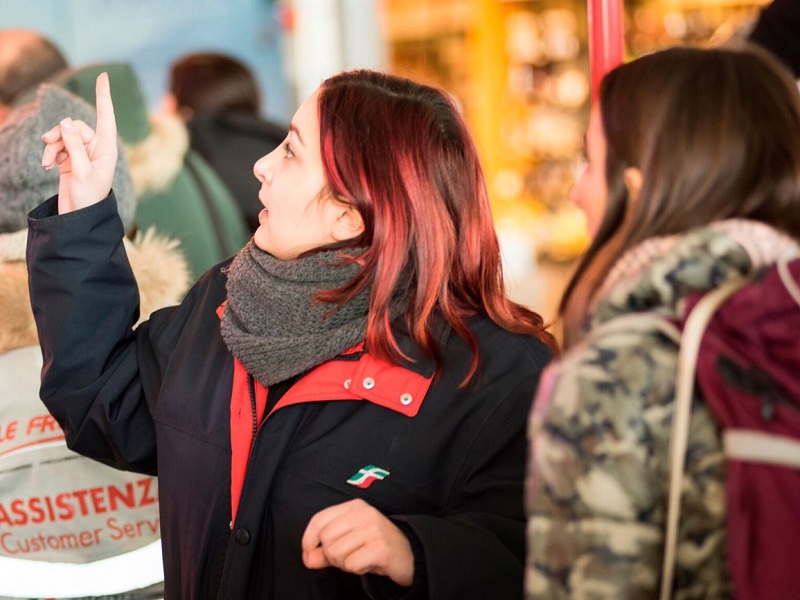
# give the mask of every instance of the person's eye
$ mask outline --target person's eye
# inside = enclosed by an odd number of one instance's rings
[[[284,154],[285,154],[284,158],[291,158],[295,156],[294,153],[291,148],[290,144],[287,141],[283,146]]]

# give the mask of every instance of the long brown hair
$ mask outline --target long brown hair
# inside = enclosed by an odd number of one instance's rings
[[[723,219],[746,218],[766,223],[800,241],[800,98],[795,82],[787,70],[766,53],[754,47],[736,49],[675,47],[647,55],[611,70],[602,81],[598,97],[602,124],[607,144],[606,169],[608,196],[606,212],[593,242],[583,256],[563,296],[560,309],[565,318],[565,346],[579,334],[575,315],[582,315],[613,264],[627,250],[649,238],[679,233]],[[622,175],[627,167],[637,167],[642,173],[642,187],[636,202],[630,202]]]
[[[555,342],[539,315],[509,300],[505,294],[499,246],[491,215],[482,169],[472,140],[455,104],[443,91],[407,79],[361,69],[336,75],[323,83],[319,97],[321,152],[326,178],[333,195],[353,204],[361,215],[366,229],[357,242],[367,247],[360,259],[365,267],[351,283],[320,298],[333,303],[345,302],[370,286],[371,293],[366,342],[372,353],[395,362],[403,356],[390,327],[390,304],[398,289],[407,288],[410,300],[405,316],[409,333],[424,352],[441,363],[440,351],[432,327],[434,314],[439,313],[467,343],[474,357],[467,381],[474,376],[478,365],[478,344],[466,324],[467,317],[483,312],[505,330],[533,335],[555,349]]]

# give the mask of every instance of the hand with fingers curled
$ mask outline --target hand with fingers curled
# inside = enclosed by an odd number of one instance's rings
[[[74,121],[68,117],[41,136],[45,144],[41,165],[48,170],[57,166],[59,170],[59,189],[58,210],[60,214],[87,207],[104,199],[110,192],[118,154],[116,125],[108,77],[105,72],[98,76],[96,84],[96,98],[97,122],[95,131],[83,121]]]
[[[302,539],[303,561],[307,568],[318,569],[332,566],[351,573],[362,575],[369,573],[388,577],[398,585],[408,587],[412,585],[414,573],[414,557],[409,540],[395,524],[377,509],[361,499],[357,499],[329,507],[315,514],[309,522]]]

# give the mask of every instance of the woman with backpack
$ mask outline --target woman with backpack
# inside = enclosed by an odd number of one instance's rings
[[[664,554],[671,426],[673,422],[678,343],[661,329],[642,325],[650,314],[681,325],[688,299],[751,275],[783,258],[800,255],[800,98],[793,78],[777,62],[758,50],[670,48],[617,67],[603,78],[586,134],[588,165],[572,191],[573,200],[585,211],[593,239],[564,294],[561,306],[565,332],[565,354],[543,373],[529,423],[530,445],[526,498],[528,521],[527,598],[657,598]],[[720,428],[700,396],[692,405],[680,507],[675,578],[669,580],[678,598],[730,598],[732,585],[726,545],[725,467]],[[753,346],[752,353],[769,350]]]
[[[71,448],[119,468],[158,474],[166,598],[216,599],[521,598],[524,561],[523,489],[527,414],[540,374],[555,345],[540,316],[508,300],[503,289],[499,248],[475,146],[453,101],[440,90],[369,70],[329,77],[297,110],[283,144],[256,162],[253,172],[261,184],[259,226],[250,243],[233,259],[208,270],[179,306],[162,310],[133,330],[139,299],[120,240],[121,228],[110,188],[116,132],[107,78],[98,77],[98,129],[66,119],[45,134],[44,167],[60,169],[60,193],[31,212],[28,254],[32,303],[45,359],[40,397],[62,425]]]

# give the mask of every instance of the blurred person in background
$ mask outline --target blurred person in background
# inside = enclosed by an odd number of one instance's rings
[[[255,75],[249,67],[234,57],[218,53],[204,52],[187,54],[173,63],[170,70],[169,91],[164,102],[165,109],[180,116],[186,123],[189,130],[191,146],[214,168],[236,198],[251,234],[258,228],[258,214],[262,208],[258,200],[259,183],[253,174],[251,166],[262,156],[270,152],[284,141],[288,132],[287,128],[261,117],[262,93]]]
[[[207,271],[177,308],[159,311],[133,330],[138,298],[120,239],[122,232],[111,188],[116,132],[107,76],[97,78],[98,128],[67,119],[45,133],[42,165],[61,172],[60,194],[31,211],[28,257],[33,308],[45,360],[40,396],[66,431],[71,448],[122,468],[159,474],[166,598],[294,599],[423,598],[522,598],[525,520],[522,506],[527,416],[539,375],[556,347],[540,316],[509,300],[503,285],[502,264],[482,171],[469,131],[451,98],[440,90],[373,71],[356,71],[331,77],[298,108],[285,143],[259,160],[253,169],[260,182],[260,227],[236,257]]]
[[[128,63],[101,63],[78,67],[64,72],[55,82],[91,103],[95,102],[95,79],[100,72],[107,72],[112,82],[119,134],[123,144],[138,200],[136,223],[143,230],[155,225],[157,230],[178,240],[189,264],[192,278],[198,277],[217,262],[236,254],[249,237],[243,217],[229,189],[200,155],[189,147],[189,134],[183,121],[175,115],[164,113],[149,114],[137,75]]]
[[[766,49],[784,63],[792,72],[796,80],[800,80],[800,3],[796,0],[774,0],[763,8],[762,8],[758,18],[748,36],[750,40]]]
[[[680,324],[690,296],[705,293],[753,274],[783,258],[800,256],[800,95],[788,71],[765,52],[753,46],[739,50],[674,48],[652,53],[611,70],[602,81],[586,134],[588,165],[570,195],[586,213],[593,238],[562,299],[566,351],[542,376],[530,419],[530,452],[526,490],[528,548],[526,598],[658,598],[665,539],[665,511],[669,482],[669,438],[673,419],[678,345],[654,326],[647,329],[635,325],[651,313]],[[725,467],[721,430],[699,394],[693,402],[684,480],[674,593],[680,598],[729,598],[732,593],[726,546]],[[770,357],[770,346],[785,347],[787,336],[796,342],[796,333],[773,327],[751,351]],[[629,316],[627,328],[603,328],[616,317]],[[784,358],[783,368],[797,374],[797,368]]]
[[[37,33],[29,30],[0,30],[0,124],[4,122],[6,114],[26,95],[34,92],[37,86],[55,75],[67,67],[67,62],[63,54],[54,43]]]
[[[41,169],[41,130],[69,115],[94,123],[96,113],[90,105],[59,87],[45,85],[31,101],[12,110],[0,132],[0,532],[0,597],[107,597],[131,599],[159,598],[163,593],[163,572],[160,543],[157,481],[153,477],[120,471],[72,452],[66,446],[63,433],[38,399],[42,359],[30,305],[25,254],[27,235],[27,213],[45,197],[58,193],[58,173]],[[123,241],[131,263],[141,301],[139,319],[146,319],[154,309],[180,302],[188,286],[188,267],[175,243],[151,231]],[[124,231],[133,233],[136,201],[124,153],[119,152],[113,183]]]

